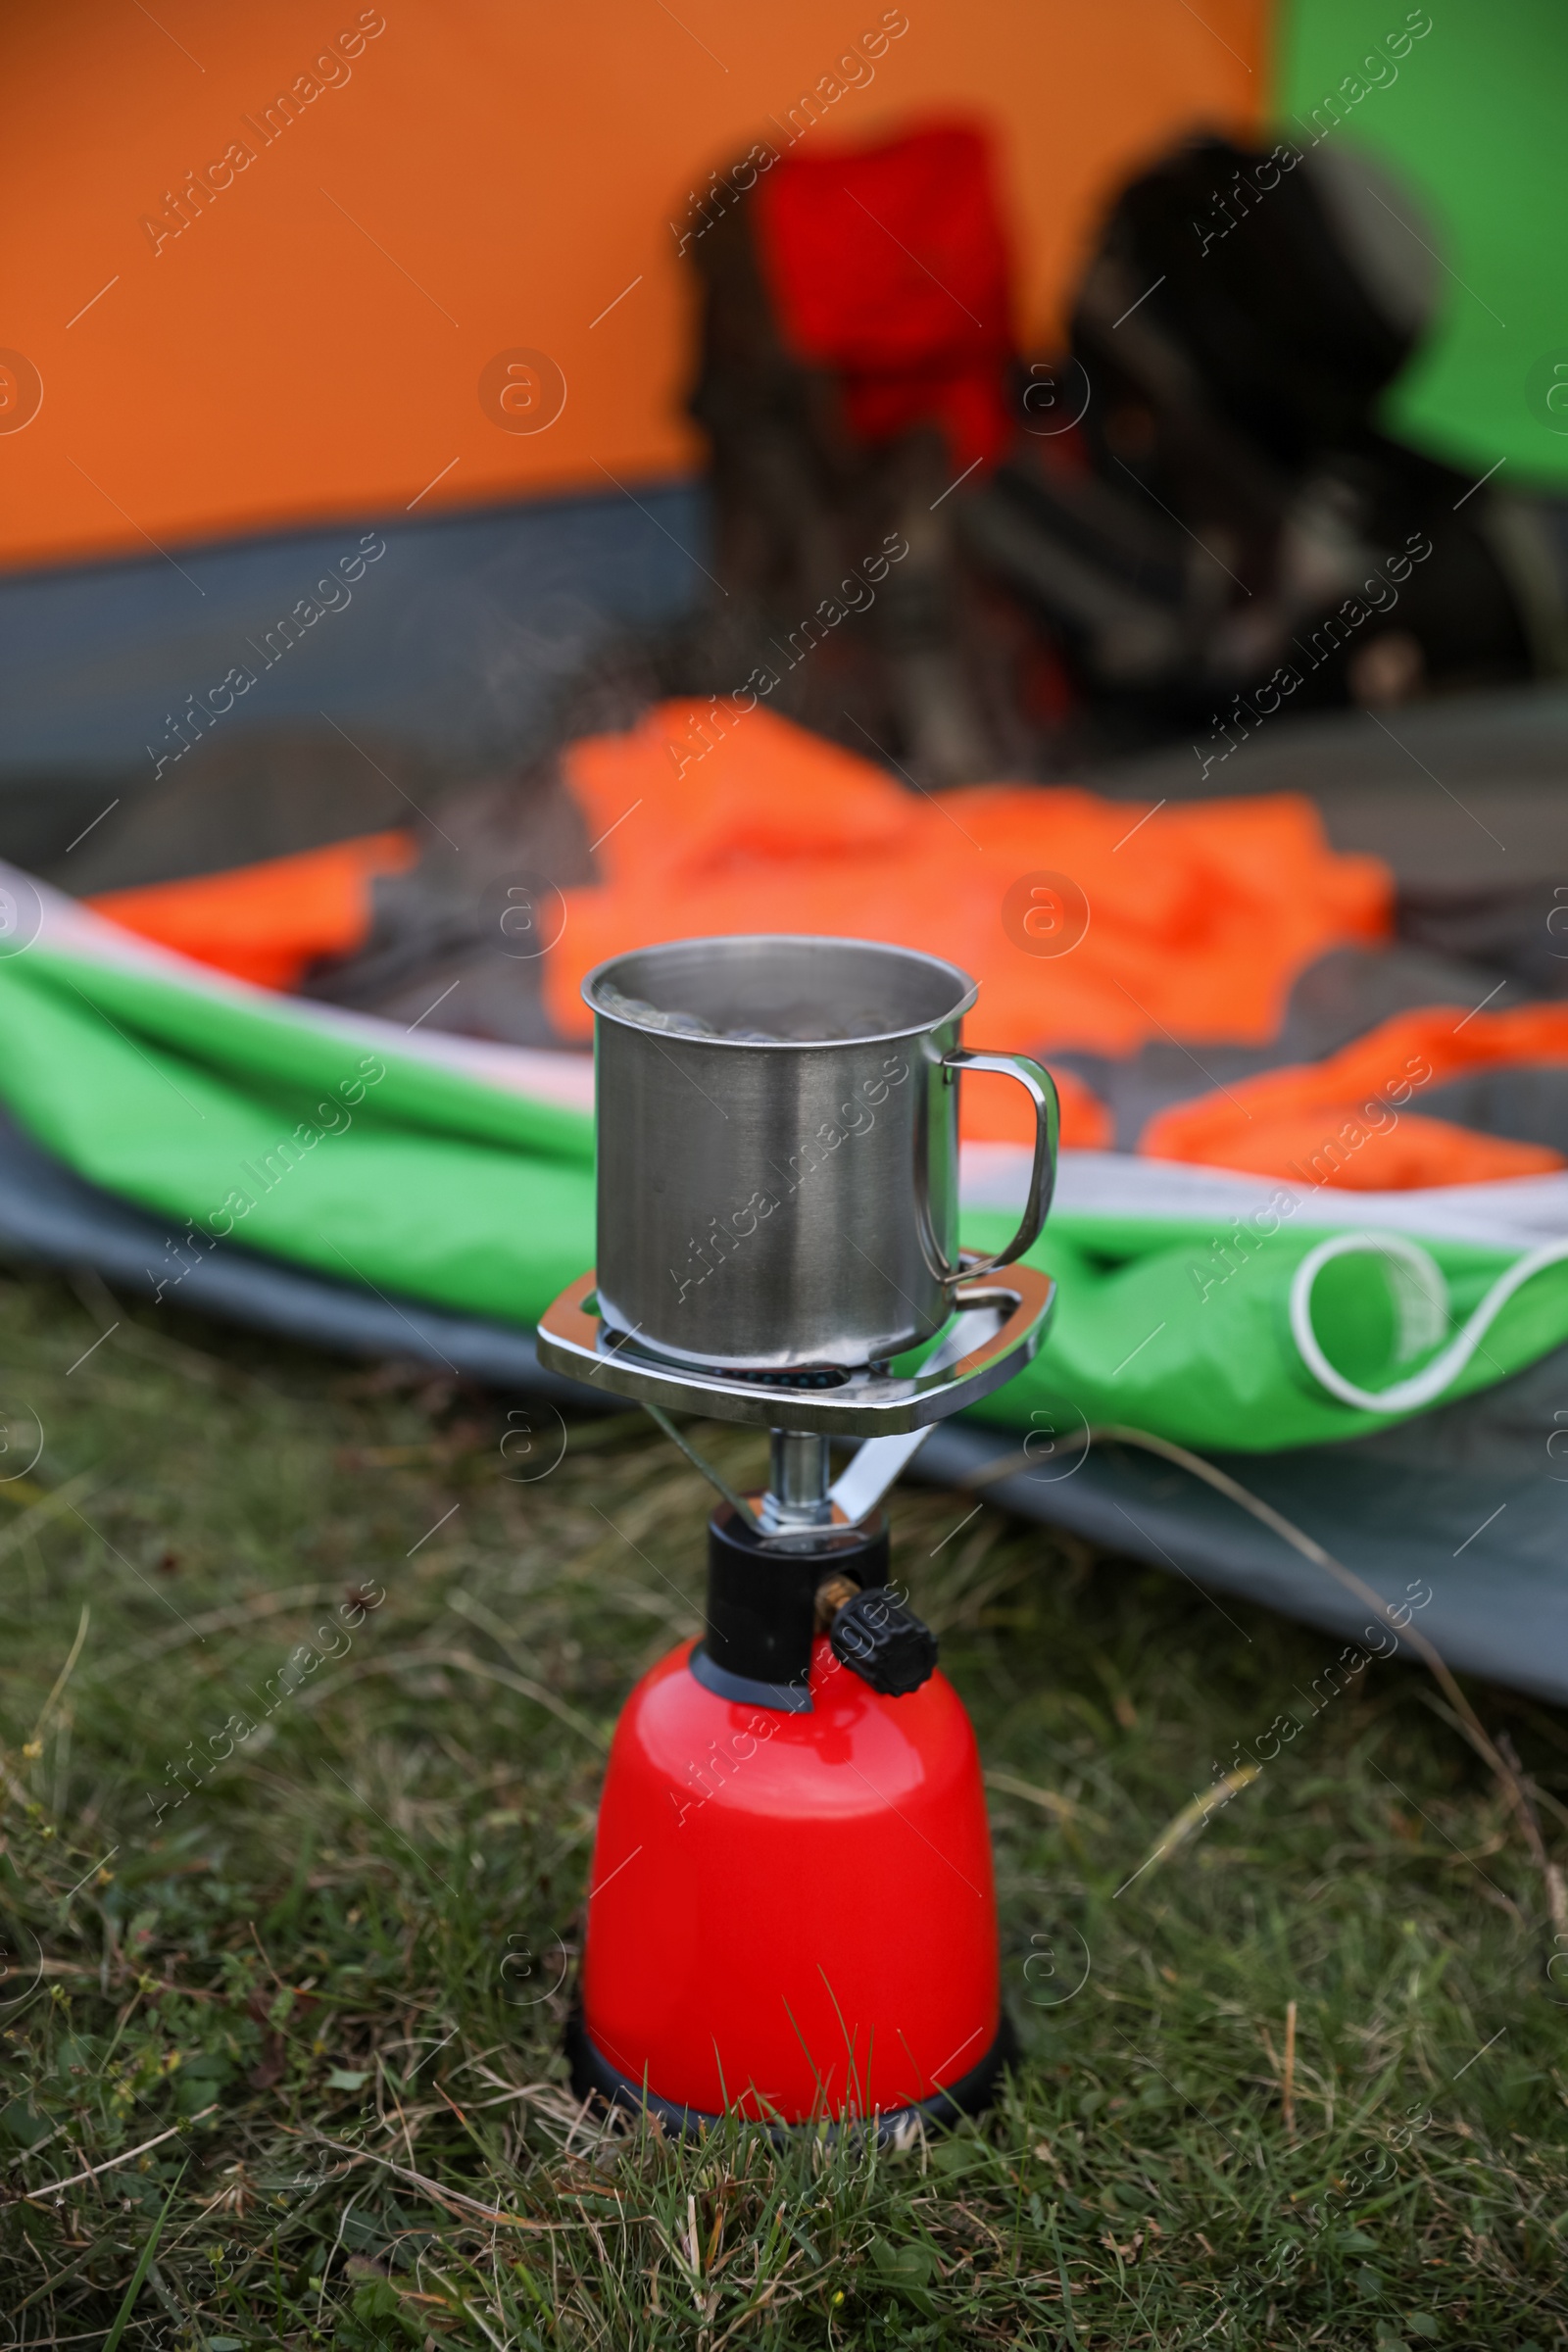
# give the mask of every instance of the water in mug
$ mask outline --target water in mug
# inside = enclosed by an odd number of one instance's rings
[[[858,1017],[853,1012],[831,1023],[814,1020],[806,1026],[783,1027],[770,1031],[745,1025],[719,1029],[715,1023],[690,1011],[661,1009],[642,999],[626,996],[606,981],[594,990],[595,1003],[602,1008],[640,1027],[679,1035],[720,1037],[734,1043],[818,1043],[845,1042],[867,1035],[876,1036],[889,1026],[883,1015],[868,1010]]]

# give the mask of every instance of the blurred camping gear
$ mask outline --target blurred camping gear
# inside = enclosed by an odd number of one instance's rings
[[[713,624],[711,690],[771,674],[780,708],[848,743],[871,744],[926,787],[1024,771],[1043,776],[1198,729],[1207,765],[1281,708],[1396,705],[1422,694],[1568,673],[1568,612],[1551,532],[1535,508],[1392,439],[1378,424],[1378,400],[1418,351],[1433,315],[1434,230],[1387,174],[1340,146],[1250,148],[1208,135],[1181,143],[1115,197],[1074,301],[1066,353],[1025,356],[1014,341],[1007,251],[988,139],[980,126],[945,122],[844,155],[805,157],[758,146],[726,177],[733,199],[691,244],[704,301],[693,413],[710,436],[725,612]],[[878,599],[857,597],[857,567],[892,532],[910,553]]]

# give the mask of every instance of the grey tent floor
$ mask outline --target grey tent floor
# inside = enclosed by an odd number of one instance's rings
[[[1515,1382],[1384,1437],[1287,1454],[1229,1457],[1221,1466],[1309,1534],[1396,1610],[1402,1603],[1449,1663],[1547,1698],[1568,1703],[1568,1463],[1554,1464],[1536,1429],[1555,1382],[1568,1396],[1562,1363],[1551,1357]],[[1247,1514],[1178,1467],[1124,1446],[1098,1444],[1058,1466],[1022,1461],[1019,1435],[961,1421],[939,1428],[915,1458],[911,1476],[959,1489],[975,1481],[984,1506],[1073,1532],[1116,1552],[1186,1577],[1223,1613],[1230,1596],[1265,1604],[1319,1628],[1336,1642],[1370,1638],[1370,1607]],[[564,1410],[602,1411],[605,1399],[541,1368],[528,1331],[363,1291],[252,1251],[220,1247],[198,1257],[159,1301],[355,1357],[411,1357],[506,1391],[539,1395]],[[94,1272],[133,1300],[149,1303],[170,1270],[169,1232],[160,1220],[79,1179],[0,1113],[0,1253],[15,1263]]]
[[[179,548],[180,565],[162,553],[18,572],[0,580],[0,800],[14,783],[49,779],[79,796],[82,825],[103,806],[99,785],[132,796],[153,783],[159,755],[179,752],[169,716],[207,699],[235,664],[256,676],[215,726],[214,743],[267,731],[315,729],[323,741],[394,742],[457,774],[517,757],[565,682],[582,677],[607,639],[626,630],[665,627],[689,608],[704,585],[708,503],[701,485],[634,482],[626,492],[542,497],[416,516],[365,517]],[[385,548],[295,643],[279,623],[363,546]]]

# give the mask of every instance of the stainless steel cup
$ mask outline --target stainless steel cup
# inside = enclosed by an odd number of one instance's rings
[[[914,951],[874,942],[803,936],[740,936],[669,943],[611,959],[587,975],[582,993],[595,1014],[598,1159],[597,1304],[607,1324],[644,1346],[693,1367],[774,1374],[877,1364],[938,1332],[949,1318],[956,1285],[1023,1254],[1044,1224],[1054,1177],[1058,1105],[1050,1074],[1027,1056],[967,1053],[958,1041],[978,986],[956,966]],[[965,1068],[1005,1072],[1026,1087],[1037,1112],[1030,1195],[1017,1233],[996,1257],[959,1263],[957,1245],[957,1074]]]

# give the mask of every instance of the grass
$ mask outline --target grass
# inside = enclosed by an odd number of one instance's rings
[[[898,1556],[975,1718],[991,1784],[1009,1999],[1025,2054],[1003,2103],[977,2126],[898,2151],[726,2127],[692,2144],[578,2113],[559,2055],[606,1734],[633,1678],[695,1623],[707,1491],[681,1458],[635,1416],[560,1431],[550,1415],[394,1367],[367,1370],[117,1302],[34,1276],[0,1282],[9,1483],[0,1487],[3,2008],[0,2112],[0,2343],[126,2347],[680,2346],[1539,2346],[1568,2343],[1568,1983],[1554,1984],[1543,1881],[1505,1801],[1422,1671],[1375,1663],[1313,1718],[1303,1698],[1338,1642],[1013,1522],[991,1505],[939,1550],[974,1499],[910,1489],[894,1499]],[[1553,1847],[1568,1822],[1568,1719],[1476,1685],[1482,1721],[1512,1740]],[[1302,1729],[1226,1806],[1131,1881],[1190,1800],[1293,1707]],[[751,1437],[709,1427],[701,1436],[734,1476],[760,1464]],[[290,1652],[317,1629],[332,1655],[288,1690]],[[274,1711],[246,1739],[233,1727],[270,1677]]]

